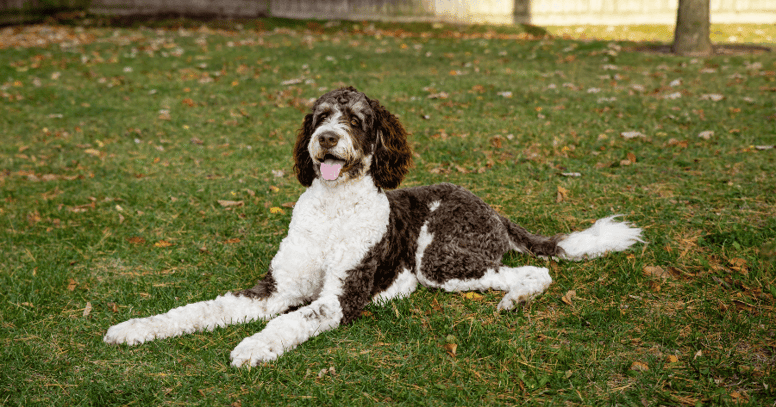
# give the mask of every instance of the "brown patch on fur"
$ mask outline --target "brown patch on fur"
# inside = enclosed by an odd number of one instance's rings
[[[389,112],[376,100],[370,100],[370,104],[375,113],[375,130],[377,134],[377,144],[372,165],[372,173],[377,186],[384,189],[394,189],[401,183],[412,165],[412,155],[411,148],[407,140],[407,133],[397,118]]]
[[[313,162],[308,151],[308,146],[311,137],[314,131],[312,114],[307,114],[304,119],[303,124],[298,133],[293,153],[295,162],[294,167],[294,171],[298,180],[303,186],[307,187],[311,186],[313,181],[316,176],[313,166]]]
[[[276,283],[272,274],[272,269],[270,268],[264,278],[260,281],[252,288],[233,292],[233,295],[238,296],[244,296],[250,298],[257,299],[266,298],[276,292]]]

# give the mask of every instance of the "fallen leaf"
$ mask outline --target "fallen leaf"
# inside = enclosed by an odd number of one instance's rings
[[[89,316],[89,315],[92,310],[92,306],[90,302],[87,302],[84,310],[82,316],[85,317]]]
[[[673,355],[669,355],[666,357],[666,361],[669,363],[675,363],[679,360],[677,356]]]
[[[557,190],[556,199],[556,203],[558,203],[562,202],[567,199],[568,195],[568,190],[558,185]]]
[[[731,269],[737,271],[741,273],[746,274],[748,273],[747,262],[746,260],[739,258],[733,258],[728,261]]]
[[[223,207],[229,208],[234,207],[240,207],[244,205],[244,201],[219,200],[217,202]]]
[[[271,207],[270,209],[270,213],[275,214],[285,214],[285,212],[282,208],[278,207]]]
[[[146,242],[146,240],[144,238],[135,236],[137,237],[132,237],[128,239],[127,239],[129,243],[134,244],[145,244]]]
[[[272,186],[269,186],[269,188],[272,192],[276,192],[275,193],[280,191],[280,189],[278,187],[274,186],[270,185]]]
[[[164,248],[174,246],[174,243],[169,242],[164,240],[160,240],[154,244],[155,247]]]
[[[673,100],[681,98],[682,96],[681,92],[674,92],[663,96],[664,99]]]
[[[640,132],[636,131],[629,131],[625,132],[620,133],[623,138],[627,139],[642,138],[647,138],[645,137],[647,136]]]
[[[724,96],[720,94],[703,94],[705,95],[701,95],[700,99],[703,100],[708,100],[716,102],[721,100],[724,99]]]
[[[667,145],[671,146],[675,146],[683,148],[687,148],[689,143],[685,140],[681,140],[681,141],[674,138],[671,138],[667,143]]]
[[[70,291],[74,291],[77,286],[77,284],[75,280],[73,279],[69,279],[69,283],[67,287],[67,290]]]
[[[635,163],[637,160],[635,154],[631,152],[628,152],[627,154],[627,158],[631,163]]]
[[[317,377],[318,379],[322,378],[328,374],[329,375],[336,375],[336,369],[333,367],[331,367],[327,369],[322,369],[318,372]]]
[[[649,371],[649,368],[647,364],[643,362],[639,361],[634,361],[630,367],[630,370],[637,371]]]
[[[659,266],[646,266],[642,269],[644,274],[650,277],[656,278],[667,279],[672,277],[670,273],[661,267]]]
[[[576,298],[576,294],[575,290],[569,290],[561,299],[562,299],[562,301],[568,305],[573,305],[573,299]]]
[[[455,357],[458,345],[453,343],[448,343],[443,346],[447,352],[451,357]]]
[[[714,136],[714,131],[704,131],[700,133],[699,132],[698,137],[703,139],[705,140],[709,140],[712,137]]]
[[[282,207],[289,208],[294,208],[296,202],[288,202],[281,204]]]
[[[229,239],[223,242],[225,244],[231,244],[238,243],[242,240],[239,238],[231,238],[233,239]]]
[[[463,294],[463,297],[470,300],[481,300],[483,297],[484,296],[480,294],[475,292],[467,292]]]

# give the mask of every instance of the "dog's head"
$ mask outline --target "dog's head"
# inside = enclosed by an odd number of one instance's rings
[[[310,186],[315,178],[320,178],[325,182],[336,183],[371,175],[376,186],[385,189],[397,188],[410,168],[412,156],[404,128],[395,116],[389,112],[376,100],[369,99],[366,95],[351,87],[346,87],[326,93],[315,102],[311,113],[307,114],[298,135],[294,149],[294,169],[299,182],[305,186]]]

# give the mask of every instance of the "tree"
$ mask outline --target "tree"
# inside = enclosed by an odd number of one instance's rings
[[[676,54],[688,56],[705,56],[713,53],[713,49],[710,38],[710,0],[679,0],[674,40],[672,51]]]

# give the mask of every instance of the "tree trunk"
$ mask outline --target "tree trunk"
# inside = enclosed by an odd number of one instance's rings
[[[687,56],[704,56],[713,54],[713,48],[710,39],[710,0],[679,0],[674,40],[672,51],[677,54]]]

